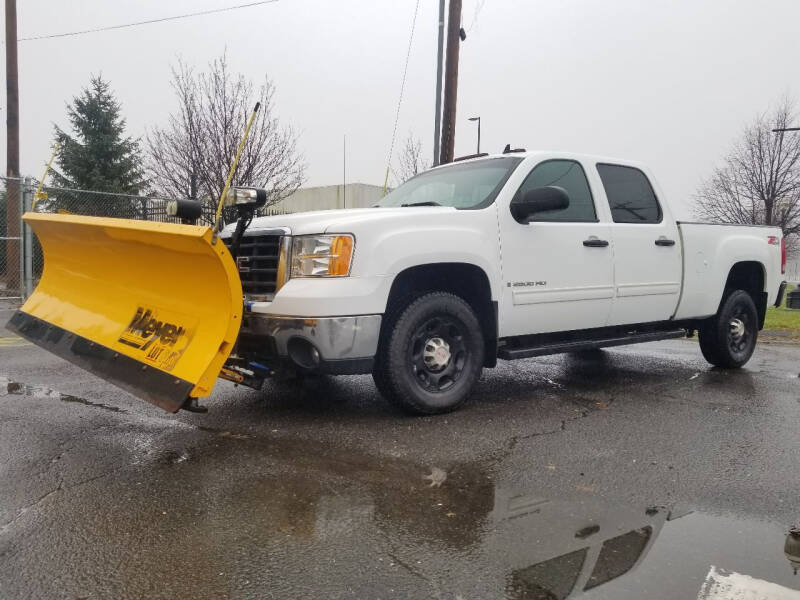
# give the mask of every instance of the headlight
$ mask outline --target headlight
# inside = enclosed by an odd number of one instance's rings
[[[291,268],[291,277],[333,277],[349,275],[354,243],[353,235],[310,235],[293,237]]]
[[[259,208],[266,204],[267,196],[266,190],[254,188],[232,187],[228,191],[223,205],[230,207],[233,206],[243,206]]]

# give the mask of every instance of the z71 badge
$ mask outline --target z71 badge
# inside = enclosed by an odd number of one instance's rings
[[[182,322],[181,318],[158,309],[139,306],[133,316],[129,324],[119,337],[118,342],[134,349],[143,355],[138,359],[170,372],[188,346],[191,336],[188,323]]]

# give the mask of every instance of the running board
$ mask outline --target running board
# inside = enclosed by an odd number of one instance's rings
[[[530,347],[523,347],[511,348],[501,347],[498,351],[498,358],[509,360],[533,357],[554,354],[589,350],[607,347],[633,344],[686,337],[687,333],[686,329],[677,329],[677,330],[640,333],[614,337],[553,343],[549,344]]]

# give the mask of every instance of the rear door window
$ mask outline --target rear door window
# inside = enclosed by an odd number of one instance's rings
[[[585,548],[529,566],[512,572],[506,587],[506,599],[511,600],[565,600],[573,589],[581,572],[587,553]]]
[[[638,169],[632,167],[609,164],[598,164],[597,169],[603,184],[610,207],[613,221],[617,223],[626,223],[647,224],[660,223],[662,219],[662,211],[652,187],[645,174]]]
[[[643,553],[652,534],[652,529],[647,526],[610,539],[603,542],[598,558],[591,575],[585,586],[584,590],[588,590],[603,584],[622,575],[630,570]]]

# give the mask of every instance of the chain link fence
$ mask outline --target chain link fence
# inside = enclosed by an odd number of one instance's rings
[[[180,223],[179,219],[167,215],[167,199],[114,193],[46,186],[42,188],[36,200],[38,182],[30,178],[20,179],[0,178],[0,299],[13,300],[22,300],[31,293],[41,275],[44,264],[41,246],[29,227],[23,224],[20,216],[26,211],[53,213],[61,213]],[[203,209],[202,222],[210,225],[214,219],[214,207],[210,204]]]
[[[21,216],[25,211],[52,213],[61,213],[177,223],[182,221],[167,214],[168,199],[155,197],[48,186],[44,186],[36,199],[38,182],[31,178],[17,179],[0,177],[0,300],[22,300],[32,292],[41,275],[44,264],[41,246],[30,228],[22,223]],[[203,202],[202,215],[197,224],[213,225],[216,211],[216,201]],[[276,207],[267,207],[259,211],[260,215],[281,214],[287,211]],[[223,213],[223,222],[235,219],[234,213],[226,209]]]
[[[169,200],[158,198],[115,193],[52,187],[43,187],[33,211],[48,213],[60,213],[151,221],[181,223],[180,219],[167,215],[167,204]],[[203,211],[200,222],[208,225],[213,224],[216,209],[212,203],[206,203],[203,207]]]
[[[0,184],[0,299],[21,300],[24,294],[23,287],[24,275],[23,271],[24,265],[22,231],[20,215],[23,211],[21,180],[9,180],[1,179]]]

